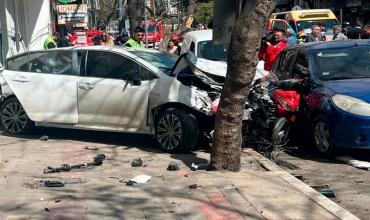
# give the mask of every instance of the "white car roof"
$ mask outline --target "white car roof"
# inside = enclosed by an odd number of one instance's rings
[[[184,36],[188,36],[192,38],[197,42],[203,41],[207,41],[212,40],[213,30],[201,30],[197,31],[193,31],[186,33],[186,35]]]

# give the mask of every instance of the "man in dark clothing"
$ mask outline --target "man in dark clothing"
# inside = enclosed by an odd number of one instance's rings
[[[60,39],[58,43],[58,47],[68,47],[73,46],[73,45],[70,40],[72,35],[71,33],[67,33],[64,37]]]
[[[348,27],[347,36],[350,39],[360,39],[361,33],[361,28],[357,26],[355,27]]]
[[[306,36],[306,42],[314,42],[325,41],[325,40],[322,34],[321,33],[321,29],[319,25],[313,25],[311,29],[311,33]]]

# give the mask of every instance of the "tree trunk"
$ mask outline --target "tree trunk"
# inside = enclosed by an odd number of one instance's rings
[[[256,67],[258,62],[257,53],[257,48],[259,48],[260,39],[263,34],[268,17],[271,13],[275,5],[276,0],[246,0],[240,16],[237,21],[232,34],[227,64],[227,74],[218,109],[215,122],[214,142],[211,152],[211,168],[218,170],[240,171],[240,162],[242,138],[241,131],[244,108],[251,84],[255,75]]]
[[[144,5],[145,1],[141,0],[127,0],[127,5],[128,9],[127,12],[129,20],[130,26],[130,32],[131,36],[132,36],[134,28],[141,25],[141,21],[145,20],[144,19]]]

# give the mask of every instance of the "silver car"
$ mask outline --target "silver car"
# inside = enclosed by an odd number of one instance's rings
[[[170,54],[153,50],[127,48],[119,47],[95,46],[91,47],[78,47],[29,52],[12,57],[7,60],[6,67],[0,70],[1,112],[1,122],[5,130],[10,133],[19,134],[29,132],[34,126],[38,126],[109,131],[141,133],[150,133],[155,135],[159,146],[166,152],[184,152],[192,150],[196,146],[199,136],[213,120],[211,105],[220,93],[214,92],[214,88],[222,88],[216,84],[212,85],[213,80],[202,73],[198,73],[201,77],[196,77],[193,70],[189,72],[189,63],[184,55],[176,62],[177,58]],[[201,88],[193,83],[195,77],[208,88]],[[212,84],[204,83],[205,79]]]

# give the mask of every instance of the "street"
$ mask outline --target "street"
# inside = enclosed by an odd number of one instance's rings
[[[1,152],[0,164],[1,188],[6,189],[0,192],[0,218],[5,219],[164,219],[312,219],[335,219],[309,198],[301,194],[272,172],[268,172],[253,159],[243,154],[242,161],[242,172],[236,173],[199,171],[191,171],[189,167],[191,163],[197,164],[207,162],[210,153],[199,150],[191,154],[171,155],[155,150],[153,139],[146,135],[141,135],[44,128],[38,129],[30,136],[13,137],[4,133],[0,136]],[[64,163],[73,164],[84,163],[99,153],[103,153],[108,157],[101,166],[51,174],[43,174],[43,169],[49,166],[55,167]],[[363,219],[367,219],[366,214],[353,208],[357,203],[365,205],[368,200],[364,194],[355,194],[350,198],[355,201],[351,206],[346,207],[347,203],[343,198],[341,205]],[[142,174],[150,175],[152,179],[147,183],[131,186],[125,184],[130,178]],[[46,187],[40,182],[46,180],[60,180],[65,183],[65,187]],[[181,169],[175,172],[165,170],[170,161],[178,163]],[[140,167],[130,167],[131,161],[138,157],[142,158],[144,165]],[[339,198],[350,190],[343,192],[333,184],[335,191]],[[341,171],[343,183],[353,181],[351,176],[344,175]],[[303,165],[300,171],[306,178],[311,178],[304,171]],[[341,165],[340,169],[348,170],[347,165]],[[188,188],[194,183],[199,185],[193,189]],[[334,181],[339,176],[332,176],[330,181]],[[330,174],[322,171],[322,177]],[[48,135],[47,140],[39,137]],[[354,183],[349,188],[353,191]],[[296,161],[304,161],[297,157]],[[365,184],[367,179],[362,178]]]

